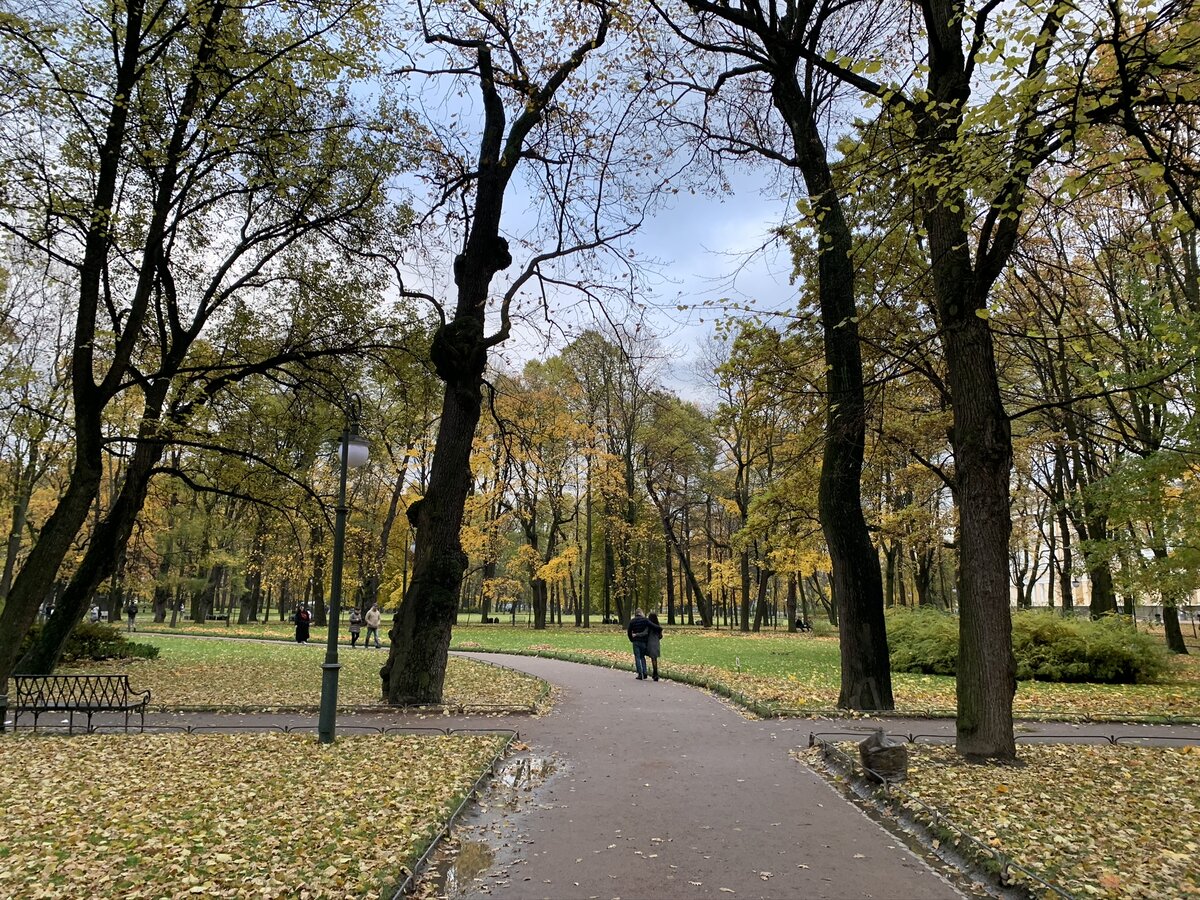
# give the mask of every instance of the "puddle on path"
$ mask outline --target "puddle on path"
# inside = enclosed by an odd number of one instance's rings
[[[536,792],[559,767],[553,757],[517,756],[505,761],[492,778],[486,791],[476,802],[474,809],[455,826],[452,837],[436,855],[417,887],[414,896],[420,900],[454,900],[489,893],[489,883],[504,884],[512,867],[523,863],[523,847],[530,842],[514,827],[513,817],[536,799]]]
[[[453,862],[446,871],[444,881],[444,892],[446,897],[459,897],[466,893],[475,878],[490,867],[495,857],[495,851],[486,844],[480,841],[469,840],[461,843]]]

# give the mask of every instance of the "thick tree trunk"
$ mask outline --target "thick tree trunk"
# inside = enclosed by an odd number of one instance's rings
[[[1115,588],[1110,562],[1100,551],[1085,554],[1091,591],[1089,612],[1092,619],[1098,619],[1105,615],[1116,614],[1118,610]],[[1107,517],[1093,512],[1088,515],[1087,538],[1098,546],[1103,546],[1109,538]],[[1085,500],[1086,505],[1092,505]]]
[[[828,158],[811,104],[796,81],[794,63],[788,73],[780,72],[774,80],[773,101],[790,126],[797,159],[811,199],[814,226],[819,236],[818,287],[826,364],[826,430],[818,497],[820,522],[831,559],[832,591],[840,613],[841,684],[839,708],[877,710],[894,708],[879,558],[862,511],[861,480],[865,446],[866,411],[852,259],[852,234],[834,185]]]
[[[548,595],[548,585],[545,579],[536,578],[531,581],[533,611],[534,619],[533,626],[535,630],[544,630],[547,625]]]
[[[471,326],[457,328],[466,367],[445,388],[441,422],[434,451],[429,487],[423,499],[409,507],[409,518],[416,528],[416,549],[411,578],[402,604],[392,620],[390,656],[380,672],[386,701],[392,704],[421,704],[441,702],[451,632],[456,617],[458,594],[468,560],[459,543],[463,510],[470,487],[470,451],[480,412],[482,375],[485,352],[482,346],[482,303],[479,317],[464,316]],[[434,358],[440,374],[452,375],[453,359]]]
[[[1163,619],[1166,643],[1168,648],[1172,653],[1185,655],[1189,653],[1182,633],[1178,611],[1178,608],[1173,601],[1163,605]]]
[[[150,473],[162,456],[163,445],[150,439],[157,430],[157,413],[152,424],[143,424],[140,438],[127,468],[119,493],[109,512],[93,531],[86,551],[70,581],[57,599],[55,614],[48,620],[39,637],[18,663],[15,671],[32,674],[49,674],[54,670],[71,633],[82,618],[98,586],[117,572],[137,518],[143,507],[150,481]],[[110,604],[110,622],[116,624],[121,619],[121,607],[118,599],[116,604]],[[112,591],[109,595],[120,598],[121,591]]]
[[[991,333],[986,319],[976,314],[987,297],[972,296],[977,277],[971,268],[962,212],[939,204],[926,215],[935,287],[953,406],[952,442],[956,468],[956,500],[959,512],[959,579],[960,645],[957,678],[958,703],[957,752],[969,758],[1015,759],[1012,706],[1016,685],[1012,643],[1007,551],[1010,537],[1009,482],[1012,458],[1010,427],[1001,402]]]
[[[77,437],[76,461],[65,493],[41,531],[13,584],[0,617],[0,695],[5,694],[9,675],[13,672],[20,646],[34,621],[48,586],[53,583],[61,563],[79,529],[86,519],[101,481],[99,442],[99,421],[91,436]]]
[[[1009,490],[1012,461],[1011,427],[1002,403],[987,306],[991,286],[1006,263],[1016,237],[1016,219],[1001,218],[973,263],[965,187],[946,187],[936,178],[924,194],[924,221],[927,233],[931,276],[953,414],[951,438],[955,464],[955,500],[959,513],[959,657],[957,673],[957,752],[967,758],[1014,760],[1016,755],[1012,711],[1016,682],[1012,649],[1008,556],[1011,527]],[[928,37],[928,87],[937,115],[921,115],[916,128],[931,160],[946,161],[961,137],[961,113],[970,99],[971,85],[963,38],[961,9],[949,0],[924,0],[922,5]]]

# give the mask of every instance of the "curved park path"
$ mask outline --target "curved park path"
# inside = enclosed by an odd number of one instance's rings
[[[543,658],[463,652],[464,656],[530,673],[556,686],[553,710],[541,717],[420,716],[396,711],[340,712],[338,728],[396,726],[515,728],[529,768],[547,771],[546,779],[498,787],[457,830],[462,839],[486,848],[476,870],[457,872],[446,888],[452,897],[659,900],[703,898],[817,900],[821,898],[887,898],[919,900],[964,897],[963,892],[788,753],[807,745],[810,733],[866,733],[880,723],[891,733],[953,736],[951,720],[748,720],[726,703],[699,689],[669,681],[636,681],[631,672]],[[1019,739],[1101,743],[1114,734],[1131,741],[1200,745],[1200,726],[1078,725],[1051,722],[1018,724]],[[282,725],[315,727],[315,715],[163,712],[148,714],[147,725],[250,729]]]
[[[529,802],[497,819],[491,829],[501,850],[490,872],[481,873],[460,896],[522,898],[800,898],[955,898],[963,895],[810,770],[789,757],[789,751],[806,744],[812,722],[749,721],[726,704],[698,689],[668,681],[637,681],[631,673],[548,659],[463,654],[528,672],[553,683],[559,691],[552,713],[520,724],[521,738],[532,756],[552,760],[554,769]]]

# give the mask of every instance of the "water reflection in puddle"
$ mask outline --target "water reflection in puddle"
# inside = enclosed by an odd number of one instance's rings
[[[467,891],[475,877],[488,869],[495,856],[495,852],[485,843],[478,841],[467,841],[462,843],[452,865],[447,869],[444,883],[445,897],[459,897]]]
[[[496,772],[483,796],[479,798],[475,813],[471,815],[455,829],[460,839],[456,850],[447,853],[433,867],[419,896],[443,898],[451,900],[477,895],[482,877],[505,879],[513,856],[513,840],[510,831],[510,814],[532,801],[532,795],[558,767],[552,758],[523,756],[507,759]]]
[[[523,757],[508,760],[497,774],[494,780],[497,785],[502,785],[518,791],[530,791],[552,774],[555,768],[554,760],[547,758]]]

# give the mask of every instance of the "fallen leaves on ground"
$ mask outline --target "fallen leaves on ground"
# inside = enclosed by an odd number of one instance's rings
[[[426,736],[404,735],[343,737],[331,745],[320,745],[309,737],[277,734],[199,735],[158,734],[58,737],[23,734],[4,738],[4,766],[0,770],[0,895],[27,898],[271,898],[390,897],[399,880],[503,744],[503,737],[484,735]]]
[[[127,672],[135,690],[151,690],[153,708],[267,708],[318,705],[320,697],[324,648],[311,645],[240,641],[219,641],[159,636],[148,638],[162,649],[159,659],[93,663],[70,670],[81,673]],[[442,700],[453,708],[528,710],[545,692],[545,683],[533,676],[471,660],[450,658]],[[341,706],[377,705],[381,702],[380,666],[387,660],[382,651],[343,648],[339,655],[340,663],[338,701]]]
[[[969,833],[1050,882],[1058,884],[1077,897],[1132,898],[1200,898],[1200,747],[1156,748],[1116,746],[1040,745],[1019,746],[1020,767],[965,763],[949,746],[910,745],[909,775],[903,791],[932,806]],[[1013,877],[1038,894],[1039,887],[1014,870]],[[918,817],[924,812],[909,804]]]

